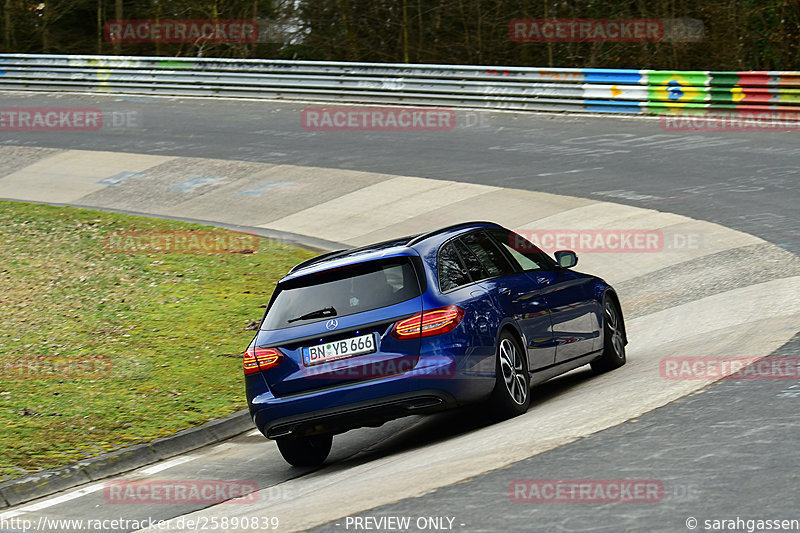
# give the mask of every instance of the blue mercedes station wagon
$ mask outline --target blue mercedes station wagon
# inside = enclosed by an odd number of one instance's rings
[[[258,332],[245,353],[243,362],[249,410],[257,427],[267,438],[275,439],[285,460],[296,467],[322,464],[331,450],[333,435],[360,427],[376,427],[391,419],[480,402],[498,419],[524,414],[530,404],[530,387],[588,363],[598,373],[624,365],[627,339],[619,301],[614,289],[600,278],[571,270],[579,260],[573,251],[557,251],[552,258],[518,234],[488,221],[457,224],[425,234],[324,254],[295,266],[276,286]]]

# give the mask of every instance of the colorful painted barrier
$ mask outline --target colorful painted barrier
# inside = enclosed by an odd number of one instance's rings
[[[444,106],[517,110],[673,115],[678,114],[748,113],[781,112],[792,118],[800,114],[800,71],[682,71],[508,67],[232,59],[0,54],[0,90],[63,92],[82,92],[147,95],[287,99],[303,101]]]

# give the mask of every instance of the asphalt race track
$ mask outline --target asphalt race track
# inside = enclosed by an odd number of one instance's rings
[[[382,517],[409,518],[411,531],[691,531],[689,518],[699,519],[699,531],[709,519],[799,519],[796,443],[800,437],[797,409],[800,393],[799,379],[727,380],[676,395],[663,405],[649,405],[647,383],[625,387],[626,377],[637,378],[634,345],[629,365],[604,377],[580,370],[537,388],[524,430],[517,419],[494,425],[470,411],[457,411],[427,418],[410,418],[336,437],[332,456],[320,471],[293,470],[283,463],[274,445],[255,432],[120,477],[129,480],[150,479],[167,470],[171,479],[249,479],[263,489],[258,504],[212,506],[106,505],[101,482],[21,506],[24,517],[173,519],[188,516],[258,516],[323,531],[362,531]],[[668,338],[671,307],[658,306],[659,293],[704,291],[703,314],[735,324],[752,310],[773,307],[776,316],[746,317],[757,324],[745,341],[724,328],[688,336],[672,348],[682,354],[695,354],[705,343],[743,355],[762,348],[773,357],[800,357],[800,327],[792,298],[773,297],[759,308],[759,283],[791,296],[789,281],[800,273],[796,256],[800,251],[800,164],[800,144],[797,132],[721,132],[665,131],[658,120],[458,111],[456,128],[448,132],[316,132],[303,129],[299,116],[305,104],[249,101],[28,94],[3,94],[1,107],[92,107],[130,117],[127,123],[92,133],[0,132],[0,146],[24,146],[232,160],[417,177],[578,197],[683,215],[754,235],[775,246],[754,245],[700,258],[665,278],[639,279],[637,288],[651,284],[654,296],[647,313],[632,314],[642,338]],[[517,503],[509,495],[510,486],[519,479],[656,479],[664,488],[663,497],[652,503]],[[424,470],[429,461],[454,469],[453,479],[416,494],[410,487],[426,484],[407,465]],[[383,489],[380,506],[357,506],[358,483]],[[305,513],[326,514],[331,521],[297,521],[278,512]],[[737,272],[709,290],[716,280],[703,278],[718,267]],[[689,310],[695,302],[673,295],[666,298],[679,309]],[[334,493],[347,503],[337,515],[337,500],[319,501],[319,496]],[[487,467],[458,461],[484,453]],[[591,405],[573,399],[591,399]]]
[[[452,132],[360,133],[307,132],[300,124],[300,110],[310,106],[299,104],[222,100],[3,94],[4,107],[47,105],[71,107],[98,107],[105,112],[134,113],[130,126],[74,134],[3,132],[0,143],[6,144],[215,158],[368,171],[409,176],[429,177],[603,199],[692,216],[756,235],[796,253],[800,252],[800,229],[797,224],[797,184],[800,177],[800,143],[795,132],[698,132],[664,131],[659,120],[592,118],[459,111],[456,128]]]

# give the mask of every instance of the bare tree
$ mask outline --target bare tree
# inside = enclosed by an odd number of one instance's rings
[[[117,19],[255,19],[284,29],[257,43],[123,43],[113,42],[114,54],[182,56],[261,57],[388,62],[477,63],[492,65],[677,69],[700,70],[800,70],[800,0],[545,0],[128,0],[1,0],[4,6],[1,43],[8,51],[84,53],[101,52],[110,48],[102,39],[102,26],[112,16]],[[680,42],[514,42],[507,31],[512,19],[553,17],[592,19],[693,19],[704,27],[703,40]]]
[[[4,44],[6,49],[9,50],[11,49],[11,29],[12,27],[11,22],[11,18],[12,0],[5,0],[4,21]]]

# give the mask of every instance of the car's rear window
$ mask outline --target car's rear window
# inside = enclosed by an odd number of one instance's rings
[[[420,296],[421,290],[412,257],[402,256],[361,263],[294,279],[279,285],[262,326],[263,330],[275,330],[358,313],[389,306]]]

